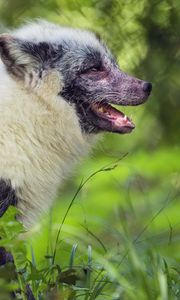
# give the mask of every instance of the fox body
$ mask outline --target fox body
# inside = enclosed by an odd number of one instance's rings
[[[36,21],[10,33],[0,35],[0,52],[1,56],[0,69],[0,198],[0,216],[4,213],[10,205],[16,205],[19,209],[22,221],[26,227],[30,227],[43,211],[47,211],[55,197],[58,188],[71,171],[75,163],[88,154],[99,133],[105,131],[121,133],[128,133],[134,129],[134,125],[130,119],[121,112],[112,107],[110,103],[122,105],[137,105],[143,103],[148,97],[151,91],[151,84],[123,73],[119,68],[111,53],[104,43],[96,37],[94,33],[82,30],[63,27],[43,21]]]

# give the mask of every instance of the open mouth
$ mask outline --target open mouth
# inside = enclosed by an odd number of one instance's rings
[[[102,130],[113,132],[122,133],[130,133],[135,127],[135,126],[129,117],[128,118],[125,114],[113,107],[109,104],[104,104],[94,103],[92,104],[91,105],[91,109],[93,113],[95,116],[95,118],[93,118],[93,123],[97,126]]]

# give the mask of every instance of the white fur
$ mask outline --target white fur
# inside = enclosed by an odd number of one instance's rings
[[[63,26],[55,25],[57,24],[50,23],[44,20],[35,21],[37,22],[29,23],[21,28],[16,30],[13,34],[16,37],[22,39],[35,42],[42,42],[44,41],[52,43],[58,43],[62,40],[68,40],[68,38],[71,42],[75,41],[77,43],[92,46],[99,49],[104,52],[104,49],[96,38],[95,39],[94,33],[86,30],[76,29],[71,28]]]
[[[27,228],[32,225],[42,211],[46,211],[50,207],[55,196],[58,188],[69,173],[76,162],[89,151],[92,142],[93,136],[82,134],[75,109],[62,98],[56,96],[59,91],[62,82],[59,74],[55,71],[51,71],[44,73],[43,78],[40,82],[33,83],[17,81],[10,77],[2,62],[0,64],[0,161],[0,178],[5,178],[10,179],[14,188],[17,189],[19,198],[18,207],[22,214],[22,221]]]

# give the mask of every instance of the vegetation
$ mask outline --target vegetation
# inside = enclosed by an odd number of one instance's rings
[[[0,299],[7,300],[13,296],[17,299],[49,299],[120,300],[180,300],[180,269],[178,264],[180,256],[180,224],[179,219],[180,203],[180,175],[179,144],[180,128],[178,124],[180,104],[178,97],[180,83],[178,74],[179,68],[180,5],[178,0],[120,0],[77,0],[73,1],[57,0],[36,1],[26,0],[0,1],[0,28],[1,32],[18,25],[29,18],[42,17],[61,24],[92,29],[101,35],[115,54],[123,70],[153,83],[153,94],[144,106],[134,108],[128,107],[122,110],[132,116],[137,128],[131,135],[122,136],[107,134],[99,143],[90,158],[83,162],[74,175],[64,187],[50,213],[46,216],[29,232],[23,234],[26,238],[22,239],[23,228],[15,219],[16,209],[12,207],[0,220],[0,246],[3,246],[13,254],[16,266],[10,263],[0,268]]]

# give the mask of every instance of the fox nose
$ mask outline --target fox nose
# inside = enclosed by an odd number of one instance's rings
[[[149,82],[145,82],[143,85],[143,91],[149,94],[151,93],[152,88],[152,84]]]

